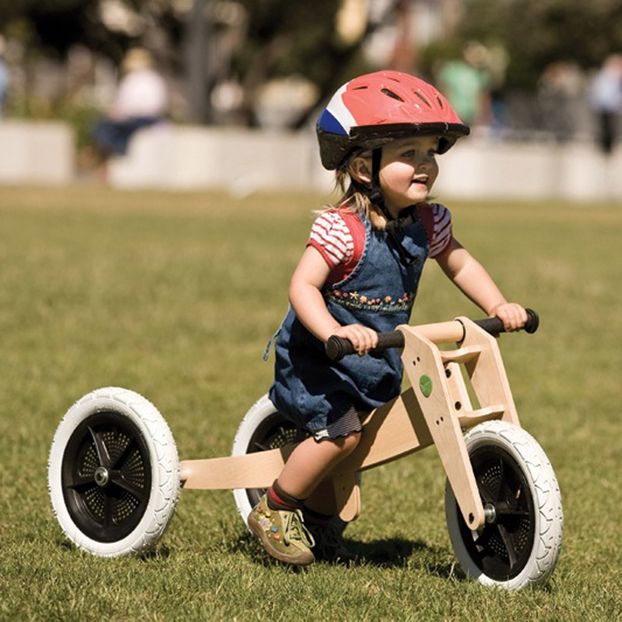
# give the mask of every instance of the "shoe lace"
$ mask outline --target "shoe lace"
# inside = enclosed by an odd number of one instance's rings
[[[315,545],[315,541],[312,535],[304,524],[302,513],[299,509],[294,511],[283,513],[283,536],[284,542],[287,546],[293,541],[301,542],[310,549]]]

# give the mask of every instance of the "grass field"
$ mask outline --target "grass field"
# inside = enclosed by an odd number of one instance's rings
[[[460,578],[448,540],[443,511],[444,478],[433,449],[365,474],[362,517],[345,532],[363,562],[349,569],[321,563],[300,572],[268,562],[246,534],[228,492],[184,492],[171,526],[153,556],[107,560],[86,555],[66,544],[53,517],[46,488],[47,453],[57,423],[74,400],[98,386],[117,385],[135,389],[155,403],[169,422],[183,459],[227,455],[238,423],[247,408],[269,387],[272,365],[261,362],[262,349],[286,309],[286,285],[321,197],[302,195],[260,195],[241,200],[215,194],[120,193],[88,186],[65,189],[0,188],[0,620],[234,620],[613,620],[622,618],[622,534],[620,372],[622,368],[622,206],[551,203],[452,204],[456,236],[488,267],[508,296],[539,310],[543,324],[538,334],[503,336],[501,346],[522,423],[544,446],[560,480],[565,510],[565,540],[558,568],[546,586],[515,593],[487,589]],[[430,263],[426,270],[412,322],[418,323],[448,319],[456,315],[480,316]]]

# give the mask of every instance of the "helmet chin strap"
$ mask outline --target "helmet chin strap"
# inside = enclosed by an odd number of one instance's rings
[[[419,258],[411,254],[402,244],[396,233],[414,221],[411,215],[404,218],[396,218],[391,215],[385,204],[384,197],[381,187],[379,177],[382,154],[382,148],[378,147],[372,150],[372,162],[371,181],[370,200],[382,213],[387,220],[386,230],[398,252],[400,259],[404,265],[409,266],[418,262]]]
[[[378,147],[372,150],[372,154],[371,187],[370,196],[371,203],[380,209],[380,210],[389,223],[395,220],[385,205],[383,193],[381,188],[379,176],[380,172],[380,167],[382,155],[382,147]]]

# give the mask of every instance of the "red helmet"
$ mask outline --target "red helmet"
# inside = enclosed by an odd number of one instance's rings
[[[393,140],[410,136],[436,134],[440,136],[438,152],[445,153],[458,138],[469,134],[469,128],[463,123],[444,96],[432,85],[411,75],[395,71],[380,71],[361,76],[350,81],[338,89],[320,116],[316,126],[322,163],[325,168],[331,170],[338,168],[355,149],[374,149]]]

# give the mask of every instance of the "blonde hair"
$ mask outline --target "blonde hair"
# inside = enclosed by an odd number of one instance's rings
[[[146,48],[134,47],[127,52],[124,57],[121,64],[121,71],[124,73],[128,73],[150,68],[153,66],[153,58],[151,53]]]
[[[345,210],[357,213],[368,218],[373,228],[380,230],[384,230],[387,223],[387,219],[378,206],[374,205],[369,195],[370,189],[356,179],[356,174],[352,165],[354,158],[351,158],[336,170],[335,175],[335,186],[341,190],[342,194],[341,198],[332,206],[326,206],[330,209]]]

